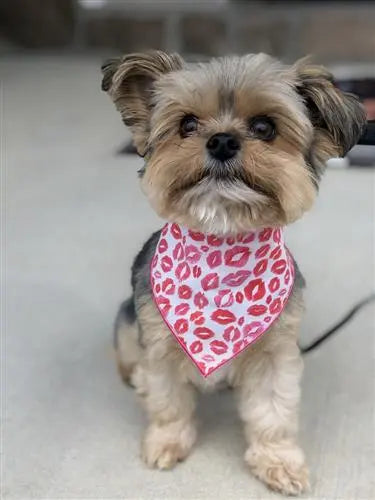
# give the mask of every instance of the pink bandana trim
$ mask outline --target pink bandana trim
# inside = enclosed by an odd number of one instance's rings
[[[292,258],[285,245],[281,228],[267,228],[234,237],[219,237],[192,231],[175,223],[167,223],[163,229],[151,265],[151,282],[154,301],[171,332],[184,350],[205,377],[240,353],[267,331],[272,324],[280,315],[287,302],[293,286],[295,272]]]

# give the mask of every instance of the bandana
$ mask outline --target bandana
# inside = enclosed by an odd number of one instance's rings
[[[281,313],[286,304],[292,289],[294,278],[293,260],[284,243],[282,229],[267,228],[233,237],[219,237],[192,231],[175,223],[167,223],[163,229],[151,265],[151,282],[154,301],[171,332],[185,352],[197,366],[201,374],[205,377],[236,356],[265,333]]]

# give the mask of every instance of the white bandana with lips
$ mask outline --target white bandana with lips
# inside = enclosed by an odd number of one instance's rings
[[[163,229],[151,265],[151,282],[154,300],[165,322],[183,349],[196,365],[204,378],[241,352],[265,333],[281,313],[293,288],[294,274],[293,260],[284,243],[282,229],[266,228],[234,237],[219,237],[192,231],[175,223],[167,223]]]

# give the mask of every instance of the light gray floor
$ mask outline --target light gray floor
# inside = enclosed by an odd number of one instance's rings
[[[204,397],[200,406],[200,438],[192,456],[172,472],[149,471],[141,463],[138,452],[144,419],[131,390],[123,387],[114,370],[111,348],[111,328],[117,305],[129,291],[129,266],[140,244],[159,223],[138,189],[136,170],[142,163],[138,158],[113,155],[127,134],[107,97],[100,93],[99,61],[59,58],[2,60],[3,145],[2,160],[5,174],[6,282],[3,292],[5,345],[2,388],[4,425],[3,498],[116,498],[139,499],[277,498],[249,475],[243,463],[244,442],[230,393]],[[374,307],[368,306],[337,337],[306,358],[300,435],[312,470],[312,499],[374,499],[374,426],[374,363]],[[328,171],[315,210],[289,230],[288,241],[308,280],[307,301],[308,307],[301,340],[306,343],[335,321],[354,302],[374,287],[374,173],[370,170]]]

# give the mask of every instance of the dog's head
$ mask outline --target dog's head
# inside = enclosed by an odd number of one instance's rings
[[[186,65],[179,55],[157,51],[131,55],[109,61],[103,67],[103,89],[109,93],[121,114],[125,124],[130,127],[139,154],[146,157],[146,166],[142,173],[142,186],[156,212],[162,217],[199,230],[219,234],[247,231],[264,226],[282,226],[299,218],[313,203],[327,158],[344,155],[357,142],[365,122],[364,110],[354,96],[342,92],[333,85],[331,73],[302,59],[293,66],[287,66],[264,54],[222,58],[201,64]]]

